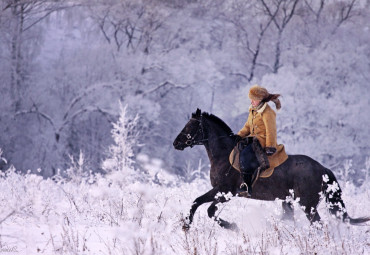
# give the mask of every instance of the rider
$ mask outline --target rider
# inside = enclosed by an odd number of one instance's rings
[[[280,94],[270,94],[267,89],[258,85],[255,85],[250,88],[248,96],[251,101],[251,104],[249,108],[249,116],[244,126],[237,134],[237,139],[239,140],[248,137],[256,137],[267,155],[269,165],[260,170],[265,170],[270,167],[275,167],[284,162],[287,158],[283,145],[278,145],[277,142],[276,117],[276,113],[267,103],[270,101],[274,102],[277,110],[281,109],[281,104],[279,98]],[[241,192],[246,192],[249,197],[252,193],[252,178],[253,174],[256,169],[245,169],[241,166],[241,172],[244,182],[241,186]],[[251,144],[250,149],[245,151],[251,151]],[[242,160],[242,152],[241,154],[241,162]]]

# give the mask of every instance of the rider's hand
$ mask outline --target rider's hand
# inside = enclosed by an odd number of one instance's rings
[[[267,156],[271,156],[272,155],[276,152],[276,148],[274,147],[267,147],[266,146],[265,151],[267,155]]]
[[[238,135],[234,135],[235,144],[236,143],[237,143],[243,139],[242,137]]]

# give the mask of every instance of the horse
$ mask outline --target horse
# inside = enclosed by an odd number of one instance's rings
[[[329,212],[336,217],[344,221],[354,225],[363,223],[369,221],[370,217],[352,218],[348,215],[343,201],[341,197],[342,191],[333,172],[308,156],[304,155],[288,155],[288,159],[276,168],[271,176],[267,178],[260,178],[255,182],[251,199],[270,201],[277,199],[282,199],[283,219],[293,219],[294,215],[293,203],[285,198],[290,197],[295,199],[299,198],[299,203],[310,223],[321,222],[317,207],[322,198],[326,197],[326,202],[329,206]],[[238,197],[238,188],[243,182],[240,172],[233,168],[229,161],[229,154],[236,145],[235,136],[231,129],[223,120],[212,114],[197,109],[185,126],[174,140],[173,145],[176,150],[183,150],[188,147],[191,148],[196,145],[204,145],[211,164],[210,173],[210,181],[213,188],[204,194],[195,199],[188,214],[183,221],[183,229],[188,230],[193,221],[193,217],[198,207],[205,203],[212,202],[207,211],[209,217],[214,219],[222,228],[238,231],[237,225],[215,216],[217,209],[217,204],[229,201],[223,194],[231,194]]]

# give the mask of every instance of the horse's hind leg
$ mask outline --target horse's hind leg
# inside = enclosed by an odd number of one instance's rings
[[[293,204],[290,202],[283,201],[282,203],[283,213],[282,220],[294,220],[294,211]]]
[[[215,217],[215,214],[218,208],[217,209],[217,204],[221,202],[226,202],[226,200],[224,201],[214,201],[210,206],[207,211],[210,218],[214,218],[215,221],[222,227],[226,229],[235,230],[233,231],[238,231],[238,228],[236,224],[234,223],[229,223],[229,222],[222,219],[218,217]]]
[[[317,209],[316,207],[312,207],[308,206],[306,207],[305,207],[304,211],[306,215],[306,216],[310,222],[311,224],[316,222],[320,222],[321,218],[318,212],[317,213]]]

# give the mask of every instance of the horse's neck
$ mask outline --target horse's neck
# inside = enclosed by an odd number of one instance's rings
[[[224,157],[227,156],[227,158],[230,152],[225,144],[228,143],[228,135],[230,135],[215,124],[209,121],[208,120],[207,127],[207,143],[205,143],[205,147],[209,158],[211,163],[216,162],[220,160],[224,160]]]

